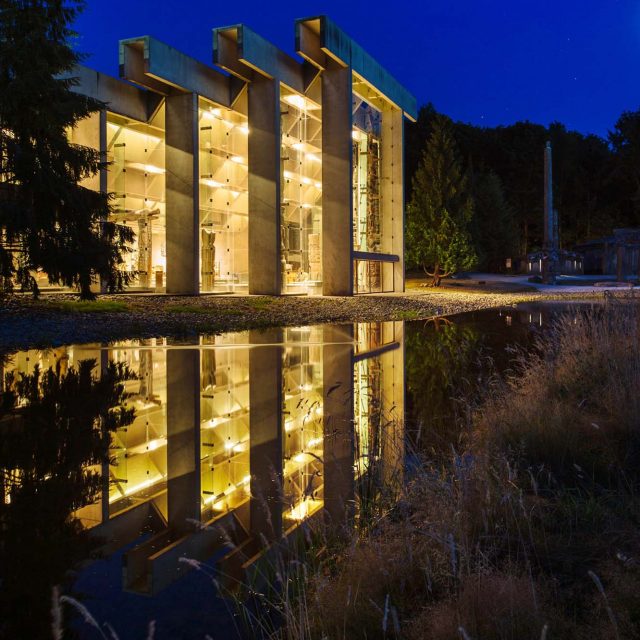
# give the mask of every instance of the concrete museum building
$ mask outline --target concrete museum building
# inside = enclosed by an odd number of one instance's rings
[[[91,180],[91,186],[114,194],[113,219],[134,229],[137,238],[123,268],[138,273],[131,289],[179,294],[220,293],[346,295],[404,290],[404,201],[403,142],[404,118],[416,119],[416,99],[383,68],[324,15],[295,22],[295,48],[302,61],[287,55],[242,24],[213,30],[213,62],[220,70],[202,63],[149,36],[119,41],[120,81],[85,67],[77,68],[79,83],[75,90],[103,101],[107,108],[82,122],[71,134],[74,142],[99,148],[110,164]]]

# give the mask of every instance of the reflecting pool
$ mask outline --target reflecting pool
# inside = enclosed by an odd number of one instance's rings
[[[386,322],[271,329],[203,336],[192,342],[167,338],[69,346],[14,353],[0,362],[0,467],[2,474],[0,506],[2,582],[0,586],[0,635],[7,637],[49,637],[58,611],[52,607],[52,588],[86,607],[108,638],[112,628],[119,639],[147,637],[150,621],[155,621],[155,638],[237,638],[235,622],[210,576],[237,582],[274,542],[319,524],[349,527],[361,505],[360,487],[374,466],[386,485],[403,482],[407,451],[415,447],[450,447],[455,441],[460,398],[482,395],[490,376],[510,365],[513,343],[526,347],[562,307],[533,305],[467,314],[425,322]],[[100,637],[99,631],[68,602],[61,607],[65,625],[80,638]]]

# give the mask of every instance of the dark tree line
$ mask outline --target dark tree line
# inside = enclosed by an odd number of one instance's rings
[[[543,237],[543,203],[544,175],[543,152],[546,141],[550,140],[553,147],[554,199],[559,215],[562,248],[570,249],[577,243],[610,233],[614,227],[640,226],[640,111],[622,113],[606,139],[569,130],[562,123],[553,123],[547,127],[527,121],[493,128],[486,128],[453,121],[437,112],[431,104],[421,108],[417,122],[406,126],[406,202],[411,200],[413,178],[419,166],[423,152],[439,118],[448,119],[462,164],[468,178],[474,203],[474,214],[470,227],[479,268],[493,270],[503,269],[505,258],[524,255],[541,247]]]

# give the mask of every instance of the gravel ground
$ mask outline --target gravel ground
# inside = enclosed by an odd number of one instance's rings
[[[89,304],[79,304],[69,294],[46,294],[38,302],[20,295],[0,300],[0,352],[37,347],[47,347],[74,343],[107,342],[131,338],[144,338],[164,336],[181,337],[270,326],[290,326],[337,322],[400,320],[414,320],[530,301],[553,300],[604,299],[603,292],[527,292],[515,293],[421,289],[410,289],[406,294],[372,295],[352,297],[180,296],[152,295],[133,295],[101,296],[100,301],[91,311],[84,310]],[[629,296],[624,291],[610,295]]]

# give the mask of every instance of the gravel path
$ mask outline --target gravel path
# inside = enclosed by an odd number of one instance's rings
[[[603,292],[537,292],[515,293],[412,289],[406,293],[378,296],[334,297],[199,296],[133,295],[101,296],[99,303],[87,311],[88,303],[77,303],[69,294],[46,294],[37,302],[23,295],[0,300],[0,352],[36,347],[46,347],[73,343],[106,342],[131,338],[144,338],[164,336],[181,337],[270,326],[290,326],[336,322],[399,320],[414,320],[530,301],[548,300],[603,299]],[[624,291],[611,295],[628,296]]]

